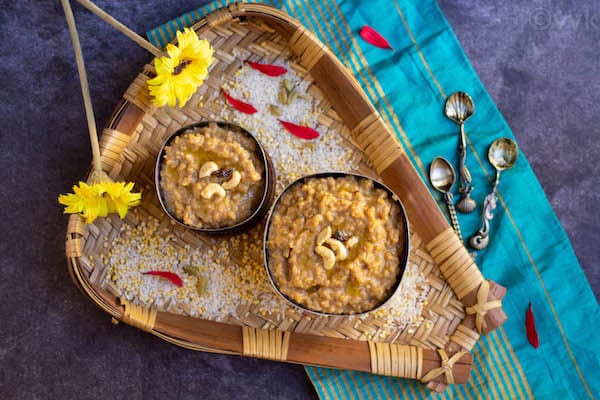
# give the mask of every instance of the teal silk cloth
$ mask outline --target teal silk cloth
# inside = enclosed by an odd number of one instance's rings
[[[600,397],[600,341],[597,336],[600,329],[599,306],[580,267],[565,233],[524,155],[520,153],[515,167],[503,174],[499,189],[499,200],[491,226],[492,241],[489,247],[479,253],[477,261],[485,276],[509,289],[502,306],[509,317],[505,325],[480,340],[474,349],[475,364],[468,383],[464,385],[451,385],[441,397],[466,399],[501,398],[577,399]],[[456,165],[457,125],[446,118],[442,112],[447,96],[456,91],[468,91],[476,105],[476,111],[466,124],[468,151],[467,162],[472,174],[475,200],[481,206],[494,178],[494,171],[487,161],[488,146],[495,139],[504,136],[514,138],[510,129],[475,73],[446,20],[434,0],[411,1],[407,0],[335,1],[288,0],[269,3],[287,12],[320,38],[356,77],[387,124],[393,129],[420,175],[426,181],[429,164],[434,157],[442,155]],[[306,367],[308,373],[321,399],[342,398],[346,399],[433,398],[439,396],[429,392],[420,382],[324,368]],[[217,1],[148,32],[148,36],[155,45],[164,47],[175,31],[192,23],[214,9],[227,5],[229,1]],[[389,40],[394,50],[383,50],[369,45],[357,35],[363,25],[371,25]],[[538,350],[528,343],[525,333],[525,315],[529,302],[533,305],[540,341]],[[468,234],[478,230],[480,220],[477,212],[459,218],[463,231]],[[442,207],[440,195],[432,192]]]

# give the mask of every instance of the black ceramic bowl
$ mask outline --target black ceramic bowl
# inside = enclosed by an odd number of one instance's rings
[[[405,208],[393,191],[382,183],[362,175],[338,172],[326,172],[305,176],[288,185],[280,195],[275,200],[267,218],[263,244],[264,262],[269,279],[277,293],[292,305],[302,310],[319,315],[327,315],[331,316],[342,315],[359,315],[368,313],[380,308],[386,304],[396,293],[400,285],[409,258],[410,240],[409,228]],[[365,179],[373,182],[374,188],[381,189],[388,193],[389,197],[396,203],[399,209],[399,218],[402,226],[401,239],[398,244],[399,248],[398,252],[400,269],[395,283],[389,292],[388,296],[382,300],[373,308],[356,313],[334,314],[312,309],[298,303],[282,292],[279,287],[269,265],[270,261],[269,250],[269,238],[272,222],[272,218],[280,202],[292,188],[305,182],[309,179],[316,178],[327,178],[330,177],[336,178],[349,177],[359,180]]]
[[[249,132],[237,125],[228,122],[216,121],[202,121],[181,128],[171,135],[162,146],[157,156],[155,170],[155,186],[159,201],[164,211],[172,220],[185,227],[202,233],[219,235],[239,233],[251,228],[260,222],[266,214],[274,198],[276,175],[270,158],[259,141]],[[232,225],[216,227],[204,227],[192,226],[184,223],[167,205],[166,199],[160,184],[161,177],[160,174],[165,152],[165,148],[170,145],[175,138],[186,133],[194,131],[209,126],[209,124],[215,124],[220,128],[241,133],[249,138],[256,144],[257,152],[257,157],[264,167],[263,178],[265,183],[259,200],[249,217]]]

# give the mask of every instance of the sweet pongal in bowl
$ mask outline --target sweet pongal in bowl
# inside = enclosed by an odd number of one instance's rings
[[[160,202],[167,214],[173,219],[186,227],[208,233],[223,233],[236,231],[248,228],[258,222],[266,213],[274,194],[274,171],[268,156],[255,138],[248,132],[236,125],[224,122],[211,122],[199,123],[182,128],[173,134],[166,142],[158,155],[155,176],[157,191]]]
[[[316,313],[340,315],[357,314],[371,311],[380,306],[392,296],[398,287],[408,259],[409,249],[408,224],[403,206],[390,189],[382,184],[364,176],[339,173],[325,173],[304,177],[288,186],[276,201],[268,220],[265,235],[265,262],[268,274],[277,292],[297,306]]]

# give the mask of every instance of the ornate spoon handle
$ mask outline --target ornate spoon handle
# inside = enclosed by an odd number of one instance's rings
[[[461,198],[464,197],[469,197],[471,192],[473,189],[471,185],[472,178],[469,170],[466,165],[466,135],[464,129],[464,125],[462,122],[460,125],[459,158],[459,178],[460,184],[458,189],[461,194]]]
[[[499,182],[500,172],[496,170],[496,178],[491,191],[485,198],[482,214],[482,224],[479,230],[468,240],[471,247],[477,250],[485,249],[489,242],[489,222],[493,217],[493,211],[496,207],[497,197],[495,193]]]
[[[460,240],[463,241],[461,230],[458,221],[456,211],[453,204],[453,195],[450,193],[444,193],[444,198],[446,202],[449,212],[451,219],[452,225]]]
[[[463,213],[470,213],[475,209],[476,205],[475,201],[469,197],[473,189],[471,185],[471,175],[466,165],[466,137],[464,129],[464,123],[460,123],[459,157],[459,186],[458,190],[460,194],[460,199],[457,204],[456,208]]]

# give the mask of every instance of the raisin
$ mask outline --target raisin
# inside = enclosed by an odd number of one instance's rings
[[[347,241],[351,235],[347,232],[336,229],[332,236],[332,238],[336,239],[343,242]]]
[[[223,168],[213,172],[211,175],[218,178],[230,178],[233,173],[235,169],[233,168]]]

